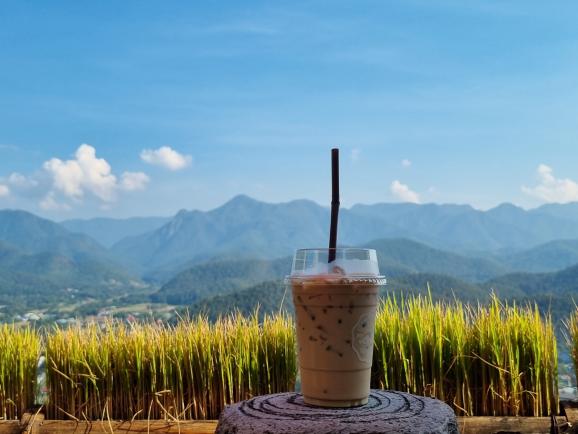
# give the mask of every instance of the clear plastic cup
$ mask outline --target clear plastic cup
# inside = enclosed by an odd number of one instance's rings
[[[379,288],[387,281],[379,274],[376,250],[353,248],[336,248],[334,261],[328,263],[329,249],[302,249],[296,251],[291,272],[284,281],[291,287],[295,306],[299,364],[303,397],[306,403],[326,407],[350,407],[366,404],[369,396],[375,322]]]

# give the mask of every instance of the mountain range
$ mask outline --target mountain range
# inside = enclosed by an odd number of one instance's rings
[[[180,211],[173,217],[138,217],[130,219],[112,219],[70,220],[58,223],[18,210],[0,210],[0,304],[34,307],[48,303],[73,303],[88,299],[105,300],[113,295],[177,305],[193,305],[214,297],[237,297],[245,291],[259,292],[267,281],[272,286],[289,271],[292,252],[298,247],[326,246],[330,210],[306,199],[277,204],[264,203],[242,195],[211,211]],[[492,288],[510,296],[540,298],[547,291],[571,295],[578,290],[573,280],[578,271],[572,267],[578,263],[578,203],[545,205],[529,211],[506,203],[487,211],[480,211],[466,205],[402,204],[357,205],[340,211],[338,239],[341,245],[370,247],[377,250],[382,271],[397,289],[423,289],[428,282],[439,295],[484,298]],[[146,296],[141,294],[144,282],[152,285]]]
[[[395,294],[399,297],[409,294],[431,294],[434,299],[450,301],[457,299],[463,302],[475,303],[488,301],[492,293],[498,295],[501,300],[508,302],[514,301],[519,305],[536,304],[542,312],[549,312],[556,323],[566,319],[576,308],[578,301],[578,264],[556,272],[544,273],[514,273],[501,276],[484,282],[476,283],[467,282],[447,275],[421,272],[404,274],[388,279],[387,285],[382,289],[382,295]],[[192,291],[188,299],[191,303],[186,309],[182,309],[183,314],[203,314],[212,319],[227,313],[238,311],[246,315],[251,314],[258,308],[260,316],[276,312],[281,309],[292,313],[291,293],[279,278],[232,289],[211,291],[210,296],[198,294],[193,285],[187,285],[183,275],[179,279],[180,284]],[[168,299],[173,296],[174,287],[170,282],[161,290]]]
[[[178,305],[189,305],[208,297],[236,292],[250,287],[264,281],[281,280],[291,267],[292,258],[288,257],[271,261],[250,259],[244,260],[235,260],[213,261],[208,263],[196,265],[179,273],[150,297],[153,302],[161,302]]]
[[[97,242],[85,234],[73,233],[54,222],[36,216],[28,212],[13,210],[1,210],[0,215],[0,304],[11,309],[20,308],[37,308],[56,303],[75,303],[84,299],[93,299],[102,298],[121,291],[129,291],[143,286],[139,278],[122,266],[114,255]]]
[[[388,282],[383,292],[423,293],[429,290],[436,299],[471,301],[486,301],[493,292],[506,300],[517,300],[523,302],[536,301],[545,311],[554,306],[559,313],[566,315],[574,305],[566,301],[578,296],[578,264],[559,271],[547,273],[520,273],[508,268],[505,261],[471,258],[432,248],[417,242],[403,239],[382,239],[368,243],[364,246],[376,249],[381,271],[387,278]],[[196,313],[202,312],[213,318],[234,308],[248,314],[260,305],[262,315],[279,309],[281,300],[287,299],[283,278],[290,270],[291,256],[271,261],[261,260],[235,260],[213,261],[196,265],[179,273],[157,292],[151,295],[151,301],[190,306],[189,312]],[[516,254],[509,258],[512,263],[519,262]],[[524,257],[528,252],[521,252],[519,256]],[[552,249],[549,242],[545,250]]]
[[[156,229],[169,222],[171,217],[134,217],[125,219],[104,218],[82,219],[73,219],[60,222],[60,225],[72,232],[85,234],[96,240],[105,247],[108,248],[123,238],[142,234]]]
[[[169,222],[155,230],[123,239],[112,246],[112,251],[119,256],[140,264],[147,269],[150,276],[154,276],[155,270],[171,268],[177,272],[184,263],[190,265],[226,255],[267,259],[289,255],[297,248],[305,246],[324,246],[327,242],[330,210],[310,201],[300,200],[278,204],[260,202],[245,196],[237,196],[222,206],[208,212],[194,211],[181,211]],[[379,238],[407,238],[441,249],[467,255],[497,256],[501,251],[516,252],[556,240],[578,240],[578,208],[573,204],[555,207],[547,206],[527,211],[510,204],[503,204],[488,211],[476,210],[467,205],[403,204],[358,205],[340,211],[338,239],[342,245],[362,245]]]

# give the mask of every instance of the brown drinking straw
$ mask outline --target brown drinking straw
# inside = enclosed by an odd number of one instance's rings
[[[332,191],[331,214],[330,232],[328,261],[329,263],[335,260],[336,252],[337,231],[338,221],[338,215],[340,203],[339,194],[339,149],[334,147],[331,151],[332,161]]]

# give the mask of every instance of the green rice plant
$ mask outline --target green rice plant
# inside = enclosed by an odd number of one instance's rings
[[[174,326],[151,324],[128,325],[120,322],[110,322],[102,326],[95,324],[64,329],[57,328],[47,336],[46,348],[49,395],[47,406],[47,418],[103,419],[215,419],[226,404],[248,398],[254,395],[293,390],[297,372],[293,321],[285,315],[267,316],[259,323],[257,312],[248,318],[238,314],[221,318],[215,323],[210,323],[205,317],[183,320]]]
[[[501,303],[494,295],[489,305],[465,306],[459,302],[433,302],[431,297],[418,296],[406,298],[390,295],[383,302],[377,314],[373,372],[373,386],[397,390],[434,397],[446,401],[460,415],[527,416],[540,416],[558,413],[557,350],[553,324],[549,316],[542,317],[536,305],[523,307]]]
[[[573,364],[576,377],[578,379],[578,307],[575,307],[569,318],[565,321],[563,321],[563,334],[567,347],[568,347]]]
[[[0,419],[19,419],[25,411],[34,405],[36,372],[41,345],[41,339],[37,332],[29,327],[18,327],[14,325],[1,324],[0,330]]]
[[[47,418],[106,419],[211,419],[217,417],[226,404],[256,395],[292,390],[295,384],[296,360],[294,325],[290,318],[282,314],[267,316],[260,322],[257,312],[248,318],[238,314],[220,318],[215,324],[202,317],[183,320],[176,325],[108,323],[53,330],[46,337],[48,395]],[[557,350],[553,324],[550,316],[541,316],[536,306],[520,306],[500,302],[495,296],[488,305],[469,306],[458,302],[434,302],[430,296],[398,297],[392,295],[385,298],[377,313],[372,386],[435,397],[446,401],[460,415],[536,416],[558,413]],[[573,324],[574,336],[578,331],[578,313]]]

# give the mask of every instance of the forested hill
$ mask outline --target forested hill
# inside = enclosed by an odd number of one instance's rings
[[[262,202],[245,196],[238,196],[212,211],[182,211],[161,227],[149,232],[125,238],[112,247],[113,252],[144,267],[149,271],[174,267],[174,271],[180,271],[183,264],[201,263],[220,256],[233,255],[245,259],[250,258],[267,259],[291,255],[296,248],[323,246],[327,243],[330,210],[311,201],[303,200],[275,204]],[[480,211],[466,205],[438,204],[395,204],[358,205],[340,211],[338,242],[343,245],[362,245],[379,238],[401,238],[410,239],[451,253],[485,256],[502,251],[514,252],[528,249],[547,242],[563,239],[578,239],[578,210],[570,204],[553,209],[543,207],[532,210],[525,210],[510,204],[504,204],[487,211]]]

